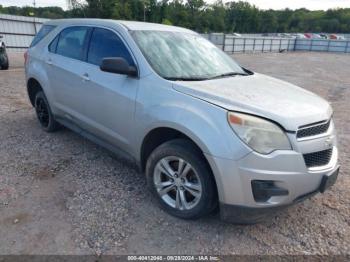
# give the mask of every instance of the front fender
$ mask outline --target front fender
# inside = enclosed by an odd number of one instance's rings
[[[184,134],[188,137],[201,149],[209,164],[214,175],[218,191],[220,201],[225,201],[225,181],[227,181],[213,159],[220,159],[223,161],[232,163],[248,154],[252,151],[240,141],[238,137],[234,134],[227,121],[227,111],[224,109],[184,94],[178,92],[171,88],[167,90],[164,88],[148,90],[141,86],[136,106],[135,119],[136,126],[135,131],[134,148],[136,149],[135,156],[140,160],[142,144],[144,139],[148,133],[157,128],[165,127],[174,129]],[[236,169],[226,170],[226,174],[235,175]]]
[[[135,117],[135,122],[137,127],[135,130],[135,140],[136,156],[140,156],[141,147],[143,140],[149,132],[156,128],[165,127],[174,129],[184,134],[193,140],[205,154],[227,159],[238,160],[252,151],[244,145],[234,133],[227,122],[227,111],[224,109],[201,100],[179,92],[171,88],[159,88],[150,90],[146,87],[141,87],[136,108]]]

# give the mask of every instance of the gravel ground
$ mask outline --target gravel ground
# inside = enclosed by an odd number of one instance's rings
[[[40,129],[26,95],[23,69],[18,67],[0,73],[0,254],[184,254],[350,254],[350,177],[349,173],[350,133],[350,74],[350,56],[341,54],[301,53],[267,54],[235,55],[236,59],[243,65],[255,71],[275,76],[301,86],[318,94],[330,101],[334,109],[334,117],[339,137],[340,156],[342,167],[338,181],[332,189],[311,199],[290,208],[269,221],[251,226],[238,226],[222,222],[214,215],[195,221],[184,221],[170,216],[160,210],[146,189],[144,176],[137,171],[134,166],[66,129],[49,135]]]

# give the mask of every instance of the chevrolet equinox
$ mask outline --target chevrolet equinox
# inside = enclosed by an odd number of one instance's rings
[[[44,24],[25,54],[26,82],[30,102],[34,107],[41,127],[48,132],[53,132],[63,125],[108,149],[133,159],[145,174],[151,191],[158,200],[162,208],[172,215],[186,219],[199,218],[219,208],[222,219],[238,223],[255,223],[279,209],[300,201],[332,186],[337,178],[339,167],[335,132],[330,105],[317,95],[286,82],[251,71],[240,66],[221,50],[195,32],[179,27],[140,22],[90,19],[68,19],[51,21]]]

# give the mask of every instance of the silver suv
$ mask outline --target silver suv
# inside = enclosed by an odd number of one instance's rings
[[[281,208],[297,202],[319,192],[323,192],[335,182],[339,168],[337,161],[338,154],[331,107],[326,101],[312,93],[293,85],[243,68],[222,51],[193,31],[182,28],[149,23],[88,19],[50,21],[43,26],[26,54],[26,76],[29,99],[35,108],[38,119],[43,129],[52,133],[62,124],[114,152],[122,153],[136,161],[145,174],[151,190],[163,208],[172,215],[185,219],[198,218],[219,208],[222,218],[238,223],[254,223]]]

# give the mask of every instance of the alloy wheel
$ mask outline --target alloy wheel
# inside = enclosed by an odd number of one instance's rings
[[[155,167],[153,176],[154,184],[159,195],[164,202],[171,207],[180,210],[189,210],[195,207],[200,201],[202,194],[202,187],[200,179],[195,169],[190,164],[180,157],[174,156],[167,156],[158,161]]]

